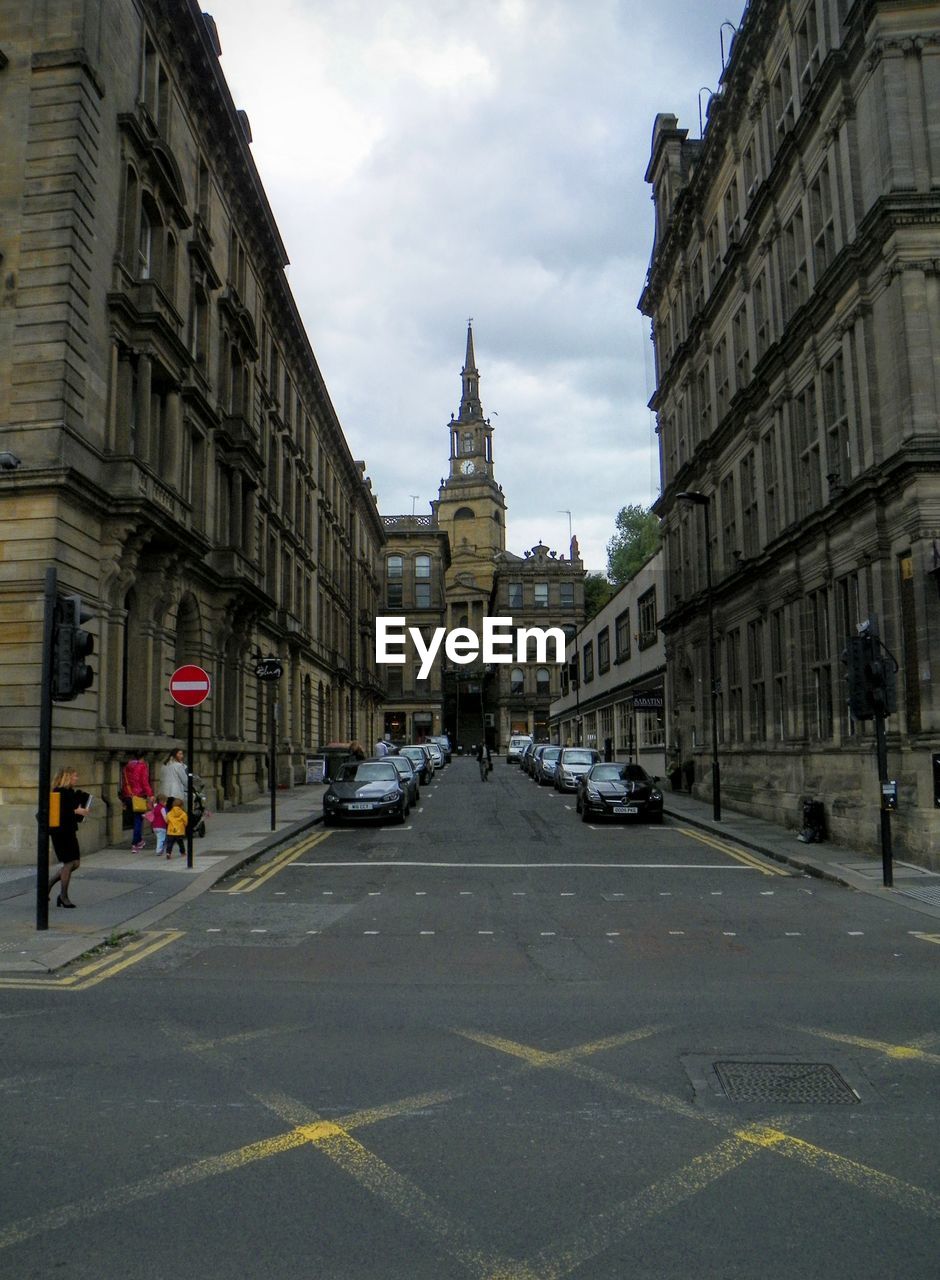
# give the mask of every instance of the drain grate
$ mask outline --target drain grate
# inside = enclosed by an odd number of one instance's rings
[[[898,889],[899,892],[905,895],[934,906],[940,906],[940,886],[907,886],[902,889]]]
[[[725,1061],[714,1063],[714,1068],[725,1095],[734,1102],[784,1104],[855,1104],[859,1102],[857,1094],[831,1064],[822,1063]]]

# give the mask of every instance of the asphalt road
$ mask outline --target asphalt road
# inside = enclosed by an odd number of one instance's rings
[[[669,821],[661,828],[582,825],[570,799],[537,787],[500,760],[486,785],[471,762],[458,760],[428,789],[407,827],[317,830],[312,838],[226,882],[172,917],[149,956],[103,970],[94,986],[1,990],[0,1275],[14,1277],[316,1277],[320,1280],[621,1280],[888,1277],[933,1280],[940,1274],[940,947],[914,935],[922,922],[897,907],[799,874]]]

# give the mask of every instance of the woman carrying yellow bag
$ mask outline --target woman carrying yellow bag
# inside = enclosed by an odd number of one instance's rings
[[[132,850],[138,852],[144,848],[143,829],[144,814],[152,807],[154,797],[149,775],[149,768],[140,751],[136,751],[122,770],[122,788],[126,803],[130,807],[133,817]]]

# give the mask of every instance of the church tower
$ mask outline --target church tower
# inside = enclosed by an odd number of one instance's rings
[[[505,549],[505,497],[494,476],[493,427],[483,413],[479,391],[480,375],[475,362],[472,321],[468,325],[465,362],[461,371],[462,391],[458,413],[449,423],[449,474],[442,482],[435,505],[438,525],[448,535],[452,557],[446,580],[449,626],[470,626],[479,633],[493,584],[496,554]]]

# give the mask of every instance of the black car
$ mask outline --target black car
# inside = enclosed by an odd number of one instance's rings
[[[342,765],[337,776],[329,785],[323,797],[324,825],[330,825],[340,818],[349,820],[392,818],[398,822],[404,822],[410,810],[405,782],[390,759],[369,759],[360,761],[350,761]]]
[[[642,767],[636,764],[597,763],[578,780],[576,808],[585,823],[596,817],[632,817],[658,823],[663,821],[663,795],[656,785],[658,777],[648,775]]]
[[[406,788],[410,806],[417,806],[419,799],[419,779],[416,766],[409,757],[399,754],[387,756],[388,761],[392,763],[399,773]]]

